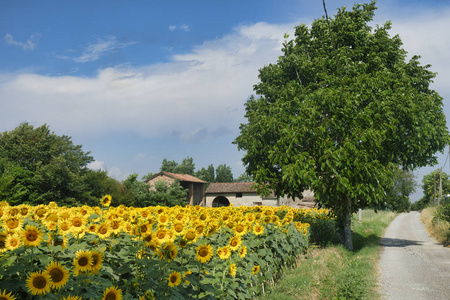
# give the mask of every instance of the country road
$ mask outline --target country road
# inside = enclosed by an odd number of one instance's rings
[[[404,299],[413,300],[418,299],[423,300],[450,299],[450,249],[438,244],[435,240],[429,237],[421,221],[419,212],[412,212],[399,215],[388,227],[381,241],[382,249],[379,265],[379,280],[380,290],[384,297],[383,299]]]

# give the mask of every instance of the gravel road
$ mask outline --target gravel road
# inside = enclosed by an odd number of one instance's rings
[[[382,249],[379,265],[379,280],[380,290],[385,297],[383,299],[404,299],[413,300],[417,299],[424,300],[450,299],[450,249],[438,244],[435,240],[429,237],[421,221],[419,212],[412,212],[399,215],[388,227],[381,241]]]

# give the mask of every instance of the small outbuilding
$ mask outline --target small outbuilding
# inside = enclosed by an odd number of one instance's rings
[[[311,207],[315,206],[313,193],[310,191],[305,191],[303,194],[304,199],[295,201],[291,198],[287,197],[277,197],[272,193],[268,196],[263,196],[257,193],[253,182],[234,182],[232,183],[211,183],[205,191],[205,206],[210,207],[215,207],[228,206],[232,204],[235,206],[257,206],[261,205],[268,206],[280,206],[284,205],[294,207]]]
[[[204,205],[205,188],[206,182],[200,179],[188,174],[180,174],[168,172],[160,172],[148,178],[145,182],[150,185],[149,189],[152,189],[157,181],[163,181],[169,184],[177,180],[182,187],[188,189],[187,204],[192,205]]]

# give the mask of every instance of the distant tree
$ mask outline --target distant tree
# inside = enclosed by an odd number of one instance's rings
[[[215,182],[233,182],[233,176],[232,172],[231,167],[226,165],[227,164],[220,164],[216,169],[216,173]]]
[[[185,174],[194,175],[195,165],[192,157],[188,157],[184,159],[183,159],[181,164],[180,164],[175,168],[176,172],[174,173]]]
[[[203,168],[195,172],[194,176],[198,178],[207,182],[214,182],[215,178],[215,171],[213,166],[212,164],[207,167],[209,168]]]
[[[421,210],[426,207],[430,205],[435,204],[435,199],[439,198],[439,192],[440,170],[438,169],[424,176],[422,180],[422,187],[424,195],[419,201],[413,203],[412,208],[414,210]],[[450,182],[449,175],[442,171],[441,177],[442,183],[442,194],[443,196],[450,193]]]
[[[235,179],[235,182],[253,182],[253,180],[252,176],[247,174],[248,173],[244,173],[239,176],[239,177]]]
[[[74,145],[68,136],[59,136],[49,130],[49,126],[45,125],[35,128],[27,123],[23,123],[13,130],[0,135],[0,183],[0,200],[5,200],[14,204],[27,203],[32,205],[43,204],[53,201],[61,205],[79,205],[81,199],[86,199],[86,192],[84,178],[88,171],[87,164],[93,161],[93,157],[83,151],[80,145]]]
[[[429,65],[421,66],[417,55],[407,61],[407,52],[401,48],[402,42],[399,36],[390,37],[391,22],[387,22],[382,26],[370,27],[376,8],[374,1],[368,4],[356,4],[349,12],[344,6],[332,19],[327,16],[314,20],[310,27],[303,24],[296,27],[294,39],[284,42],[281,55],[276,64],[269,64],[259,70],[259,83],[253,86],[258,97],[251,96],[245,106],[248,123],[240,126],[241,133],[235,140],[239,150],[245,150],[243,160],[247,172],[253,176],[261,194],[273,190],[277,196],[287,195],[301,197],[304,190],[311,188],[319,205],[331,208],[336,214],[343,244],[349,249],[353,249],[351,225],[351,215],[360,208],[371,207],[385,201],[385,190],[392,185],[392,174],[398,166],[409,169],[436,164],[436,151],[442,151],[449,141],[442,99],[430,86],[436,74],[429,70]]]
[[[410,195],[415,192],[416,183],[413,173],[397,168],[394,172],[393,180],[393,184],[386,191],[387,196],[386,196],[388,208],[394,211],[401,212],[407,212],[411,209],[411,204],[409,198]]]
[[[152,205],[169,206],[169,207],[178,205],[183,206],[187,204],[187,197],[188,189],[184,189],[177,180],[173,181],[170,185],[163,181],[157,181],[154,186],[154,188],[149,191],[150,196],[150,200],[149,204]]]
[[[126,206],[134,206],[134,197],[125,189],[123,184],[117,180],[113,178],[108,176],[106,171],[98,170],[88,170],[84,178],[86,193],[86,198],[79,200],[84,204],[95,206],[99,206],[99,201],[103,196],[108,194],[112,196],[112,201],[111,206],[117,206],[122,204]]]
[[[165,158],[164,158],[162,162],[162,165],[160,169],[161,172],[167,172],[176,173],[178,165],[178,163],[174,161],[170,161]]]

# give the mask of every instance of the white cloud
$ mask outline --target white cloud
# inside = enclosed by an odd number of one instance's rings
[[[87,46],[80,56],[76,57],[63,56],[59,56],[59,58],[72,60],[76,62],[83,63],[97,60],[103,55],[108,54],[118,49],[126,47],[135,43],[129,42],[125,43],[119,42],[115,36],[109,36],[103,39],[99,39],[94,43]]]
[[[31,35],[29,39],[26,40],[26,42],[20,42],[15,40],[11,34],[7,33],[4,38],[6,44],[8,45],[12,45],[21,47],[24,50],[32,50],[34,49],[36,45],[33,41],[33,40],[35,37],[35,35]]]
[[[164,137],[176,135],[181,139],[188,142],[196,142],[212,138],[218,134],[236,133],[239,125],[243,120],[244,110],[243,104],[252,92],[253,85],[257,82],[258,69],[265,64],[276,61],[279,55],[284,32],[292,29],[293,25],[272,25],[260,23],[252,26],[239,27],[231,34],[217,40],[209,41],[197,46],[191,53],[173,56],[172,62],[141,67],[122,66],[100,70],[96,76],[92,78],[69,76],[54,77],[28,73],[11,76],[0,82],[0,98],[3,106],[0,112],[0,124],[2,128],[13,128],[23,121],[46,123],[51,127],[71,136],[82,134],[100,134],[109,132],[130,130],[147,137]],[[103,46],[92,47],[90,53],[99,55],[114,44],[115,38]]]
[[[180,27],[180,29],[185,31],[188,32],[190,31],[190,27],[188,25],[184,24],[183,23]]]
[[[100,170],[105,171],[107,170],[106,167],[105,163],[101,161],[93,161],[87,165],[88,168],[92,170]]]
[[[71,136],[130,131],[151,138],[175,136],[186,142],[199,142],[212,139],[220,134],[238,135],[239,123],[244,122],[244,102],[253,92],[253,86],[258,80],[258,69],[266,64],[275,63],[280,53],[284,33],[293,31],[295,24],[274,25],[265,23],[258,23],[252,25],[237,27],[233,33],[197,46],[189,53],[173,56],[171,62],[138,67],[122,66],[100,70],[95,77],[87,78],[72,76],[53,77],[27,73],[16,75],[0,74],[0,127],[10,130],[25,120],[39,125],[45,123],[63,133]],[[440,30],[440,40],[434,37],[433,28],[448,28],[450,24],[450,12],[443,12],[431,18],[415,18],[420,24],[392,18],[394,30],[400,34],[408,52],[422,54],[425,62],[433,64],[433,70],[440,73],[436,81],[444,90],[443,97],[448,89],[441,83],[450,78],[450,66],[445,55],[450,41],[448,34]],[[79,59],[88,61],[118,46],[115,37],[90,46]],[[415,30],[407,30],[414,25]]]
[[[109,168],[107,167],[105,162],[99,161],[93,161],[87,165],[88,168],[92,170],[97,170],[106,171],[107,175],[118,180],[123,180],[127,178],[130,174],[123,171],[120,168],[116,167]]]
[[[190,31],[190,27],[188,25],[184,24],[182,24],[181,26],[180,24],[179,30],[186,31],[184,32],[188,32]],[[175,25],[170,25],[169,28],[170,31],[175,31],[178,27]]]

